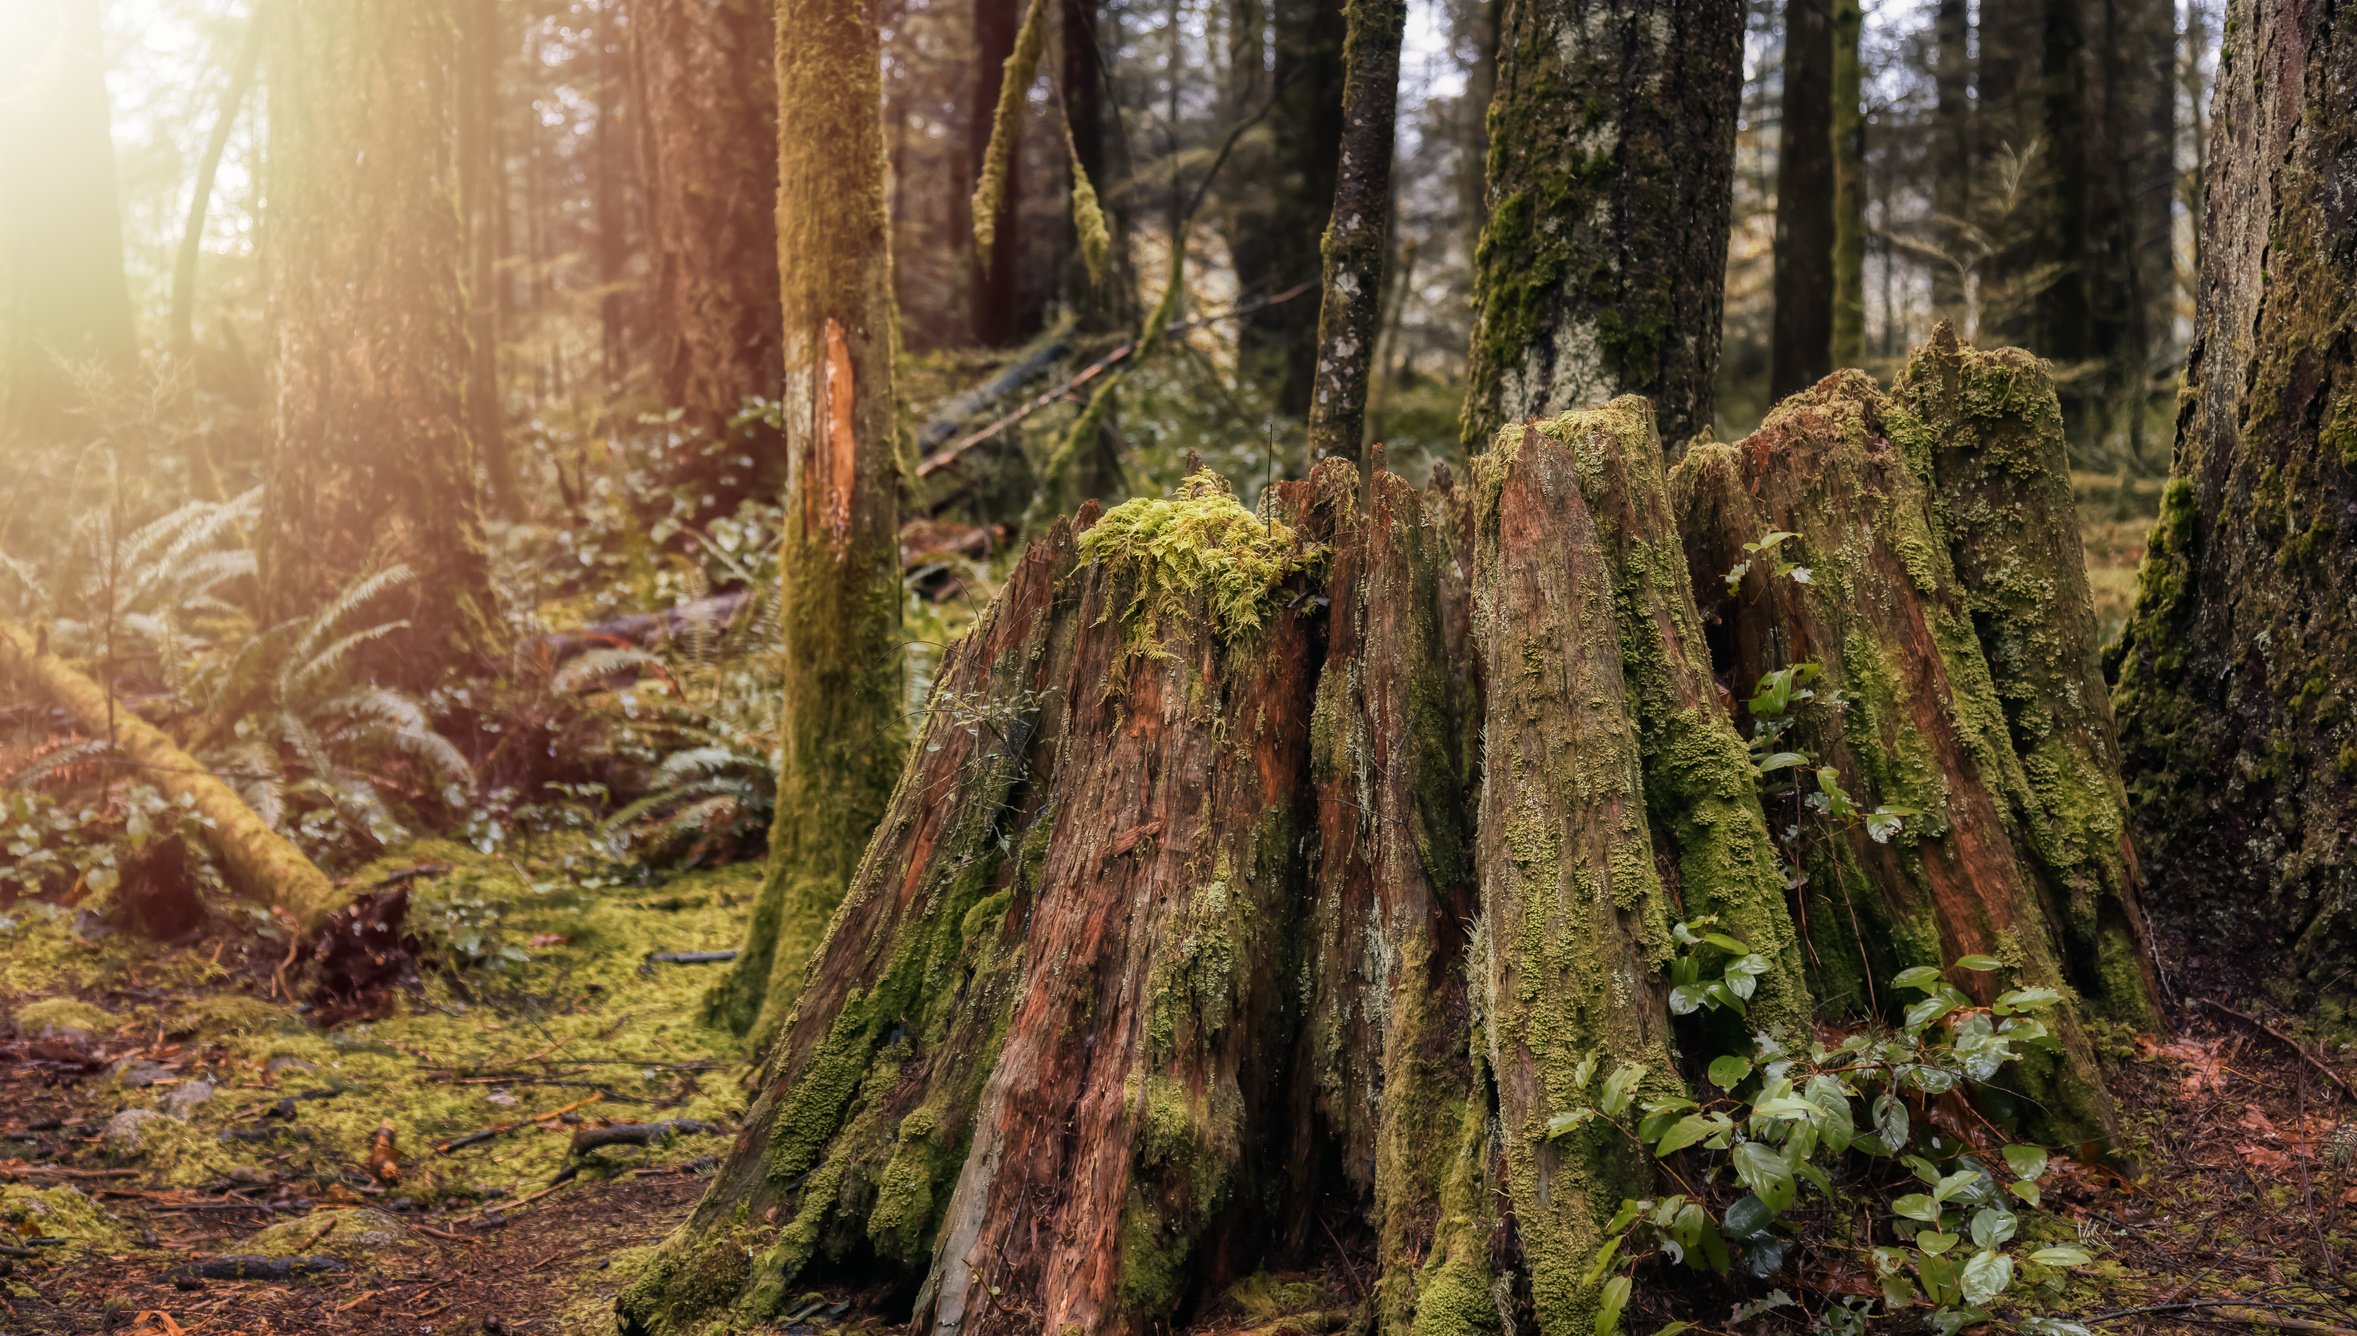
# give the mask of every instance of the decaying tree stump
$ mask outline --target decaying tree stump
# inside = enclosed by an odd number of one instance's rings
[[[1987,954],[2011,965],[2025,984],[2075,990],[2100,1012],[2143,1018],[2150,1007],[2122,829],[2115,766],[2073,804],[2050,752],[2063,750],[2064,725],[2024,718],[2018,744],[2004,702],[2041,693],[2061,713],[2064,665],[2076,669],[2094,649],[2082,571],[2055,572],[2072,518],[2051,383],[2029,358],[2012,365],[2020,414],[2052,431],[2025,432],[2020,421],[1978,436],[2015,447],[1995,468],[1951,461],[1937,470],[1961,485],[1940,507],[1925,476],[1936,458],[1971,448],[1954,401],[1926,384],[1942,375],[1988,378],[1987,360],[1950,342],[1919,355],[1905,382],[1935,414],[1940,431],[1856,372],[1840,372],[1783,403],[1741,444],[1697,446],[1671,478],[1695,587],[1720,628],[1717,656],[1741,695],[1771,672],[1805,662],[1821,670],[1813,699],[1796,702],[1797,738],[1837,772],[1860,806],[1902,813],[1895,835],[1858,821],[1828,838],[1813,838],[1795,809],[1775,814],[1800,839],[1806,879],[1794,903],[1822,999],[1854,1013],[1881,1009],[1874,985],[1904,967]],[[2110,1104],[2082,1025],[2066,1015],[2058,1055],[2024,1060],[2025,1120],[2049,1135],[2098,1140],[2113,1130]],[[2087,695],[2086,736],[2108,744],[2110,720],[2101,694]],[[1804,580],[1745,549],[1776,533],[1796,535],[1776,551]],[[1992,975],[1957,971],[1952,981],[1985,1004],[1997,988]],[[2008,502],[2043,479],[2064,489],[2059,506]],[[2121,924],[2123,960],[2112,962],[2095,947],[2109,923]],[[2031,648],[2042,642],[2060,646],[2045,659]],[[2109,885],[2089,869],[2110,865]],[[2102,803],[2110,819],[2085,815]]]
[[[1174,498],[1087,509],[1031,546],[978,626],[947,655],[921,739],[764,1070],[761,1095],[705,1202],[621,1296],[625,1330],[674,1333],[722,1316],[758,1321],[827,1277],[901,1296],[919,1330],[1122,1333],[1167,1325],[1251,1272],[1345,1252],[1377,1329],[1593,1331],[1592,1256],[1607,1216],[1653,1184],[1651,1158],[1600,1123],[1548,1130],[1576,1102],[1582,1062],[1641,1065],[1648,1092],[1680,1092],[1733,1018],[1670,1014],[1672,924],[1709,916],[1768,961],[1743,1026],[1800,1039],[1815,1023],[1815,998],[1863,1014],[1875,970],[1987,950],[2034,979],[2080,985],[2068,897],[2132,906],[2133,875],[2069,881],[2029,834],[2055,815],[2027,776],[2041,732],[2014,743],[1960,583],[1922,479],[1887,427],[1928,451],[1936,434],[1865,381],[1835,379],[1791,403],[1743,447],[1700,446],[1672,483],[1641,399],[1507,428],[1464,489],[1329,463],[1250,513],[1215,475],[1197,473]],[[1808,851],[1796,900],[1729,693],[1802,646],[1859,702],[1845,718],[1812,720],[1816,744],[1858,787],[1925,812],[1888,845],[1839,830]],[[1820,572],[1811,586],[1754,573],[1729,598],[1725,557],[1775,522],[1799,531]],[[2110,1110],[2084,1038],[2037,1092],[2054,1124],[2101,1133]],[[2125,848],[2072,843],[2081,867]]]

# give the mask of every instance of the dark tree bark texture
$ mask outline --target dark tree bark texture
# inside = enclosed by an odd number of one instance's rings
[[[2357,16],[2332,4],[2236,1],[2217,80],[2196,336],[2180,397],[2173,468],[2114,669],[2129,792],[2155,881],[2154,911],[2180,932],[2193,965],[2338,977],[2357,926],[2357,668],[2357,290]]]
[[[783,361],[776,216],[778,175],[773,5],[755,0],[639,0],[633,10],[630,34],[652,280],[648,317],[652,366],[665,404],[686,409],[686,432],[668,463],[672,483],[695,488],[698,518],[731,513],[745,497],[776,497],[786,478],[785,456],[775,430],[757,423],[730,426],[751,400],[780,398]]]
[[[1732,0],[1502,0],[1496,89],[1490,112],[1488,218],[1476,255],[1476,318],[1462,434],[1470,452],[1485,445],[1500,426],[1629,393],[1650,398],[1664,438],[1675,448],[1711,423],[1730,221],[1734,132],[1741,80],[1742,6]]]
[[[1785,0],[1783,84],[1777,154],[1777,188],[1772,272],[1771,395],[1780,399],[1814,384],[1834,368],[1831,355],[1836,297],[1836,184],[1833,99],[1835,44],[1833,25],[1834,0]]]
[[[1308,432],[1311,457],[1358,457],[1365,428],[1369,376],[1378,337],[1390,255],[1393,206],[1392,169],[1404,0],[1352,0],[1346,7],[1348,31],[1342,137],[1332,210],[1323,244],[1322,298],[1318,316],[1317,368],[1309,410]]]

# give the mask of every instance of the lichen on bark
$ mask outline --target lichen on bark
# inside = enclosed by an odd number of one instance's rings
[[[2130,807],[2153,881],[2152,906],[2198,968],[2285,981],[2337,978],[2357,929],[2357,704],[2357,369],[2357,192],[2357,30],[2346,7],[2233,0],[2217,79],[2195,336],[2182,385],[2170,479],[2140,573],[2137,606],[2111,659]]]
[[[1886,806],[1905,812],[1900,832],[1884,840],[1854,821],[1809,844],[1800,864],[1808,875],[1798,906],[1824,1002],[1857,1013],[1887,1006],[1874,987],[1898,968],[1985,954],[2005,962],[2022,983],[2096,994],[2103,980],[2056,934],[2064,906],[2036,856],[2029,818],[2042,809],[2008,731],[2001,695],[1933,510],[1930,488],[1911,459],[1927,457],[1927,429],[1861,372],[1842,371],[1784,402],[1741,444],[1700,446],[1676,467],[1671,483],[1695,586],[1718,625],[1715,660],[1742,692],[1773,670],[1808,661],[1823,673],[1818,699],[1799,708],[1796,740],[1837,775],[1862,809]],[[2022,1065],[2023,1119],[2058,1140],[2107,1141],[2115,1131],[2113,1108],[2076,1010],[2057,1018],[2060,1051]],[[1775,530],[1798,535],[1782,552],[1809,570],[1805,583],[1758,563],[1731,584],[1745,544]],[[1957,980],[1985,1003],[1995,995],[1988,975]]]
[[[1651,398],[1663,438],[1677,446],[1706,429],[1712,418],[1741,57],[1742,7],[1724,0],[1659,0],[1625,5],[1599,0],[1502,0],[1495,96],[1489,108],[1488,220],[1476,251],[1476,316],[1461,433],[1468,455],[1486,447],[1499,427],[1634,392]]]

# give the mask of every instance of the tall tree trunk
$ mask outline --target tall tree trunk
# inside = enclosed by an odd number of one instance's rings
[[[781,570],[784,661],[779,772],[768,876],[756,902],[745,949],[710,1003],[716,1016],[740,1030],[771,1031],[793,1013],[807,961],[850,881],[898,777],[905,747],[898,528],[900,468],[894,413],[894,335],[877,29],[863,0],[784,0],[777,13],[778,268],[784,329],[783,441],[789,464]]]
[[[1971,217],[1974,154],[1970,0],[1937,0],[1934,23],[1935,48],[1933,138],[1925,163],[1931,173],[1935,236],[1954,259],[1965,244],[1961,226]],[[1954,264],[1934,265],[1931,276],[1933,310],[1940,318],[1962,322],[1964,292]],[[1967,325],[1967,336],[1976,333]]]
[[[0,427],[0,437],[43,432],[77,397],[73,368],[84,363],[118,369],[134,363],[137,353],[125,269],[100,24],[102,6],[89,0],[59,0],[20,28],[31,40],[0,57],[9,93],[0,99],[0,179],[10,183],[0,201]]]
[[[622,171],[626,147],[618,123],[622,120],[627,84],[622,75],[624,0],[597,0],[592,67],[594,113],[592,151],[593,253],[600,292],[601,372],[607,389],[617,386],[628,367],[627,309],[621,279],[628,251]]]
[[[170,299],[170,347],[175,357],[187,358],[195,349],[193,318],[195,284],[206,221],[219,165],[254,79],[264,41],[264,11],[260,6],[249,17],[230,67],[212,128],[200,155],[183,232],[175,260]]]
[[[269,282],[275,388],[271,460],[260,541],[264,605],[272,620],[300,615],[372,568],[402,562],[416,575],[402,593],[411,627],[388,670],[415,684],[486,651],[495,625],[464,396],[469,364],[462,268],[466,240],[457,202],[458,26],[454,0],[347,0],[335,5],[285,5],[272,15],[267,77],[271,168]]]
[[[1323,269],[1317,337],[1318,361],[1308,421],[1308,439],[1312,459],[1335,455],[1356,459],[1362,447],[1370,369],[1378,338],[1390,250],[1393,195],[1391,179],[1404,0],[1348,0],[1343,129],[1335,194],[1323,246]]]
[[[666,463],[672,484],[692,488],[700,521],[731,513],[746,498],[774,498],[788,471],[776,430],[757,421],[740,427],[730,425],[752,400],[778,400],[784,371],[776,213],[778,177],[774,10],[768,0],[637,0],[630,25],[639,149],[653,281],[648,315],[652,368],[664,403],[684,409],[689,431]]]
[[[523,503],[504,433],[504,401],[500,375],[501,315],[496,276],[500,247],[499,201],[506,186],[497,130],[501,105],[504,41],[498,0],[459,0],[460,46],[462,55],[459,127],[460,201],[465,219],[467,258],[467,307],[470,360],[467,382],[467,417],[474,448],[489,486],[486,500],[506,508],[511,515],[522,514]]]
[[[1106,52],[1114,46],[1100,35],[1103,12],[1098,0],[1058,0],[1059,95],[1075,161],[1097,195],[1107,230],[1107,255],[1103,273],[1091,273],[1076,244],[1063,275],[1069,303],[1081,333],[1101,336],[1132,327],[1137,317],[1129,256],[1129,216],[1124,179],[1129,165],[1125,157],[1117,157],[1118,138],[1109,132],[1107,107],[1113,93]],[[1105,404],[1096,441],[1083,444],[1076,459],[1075,478],[1080,496],[1113,500],[1126,493],[1119,453],[1119,405],[1117,400]]]
[[[2169,346],[2174,287],[2173,210],[2175,163],[2175,5],[2164,0],[2116,0],[2105,8],[2102,51],[2106,140],[2116,147],[2112,166],[2118,198],[2114,232],[2105,247],[2106,264],[2095,297],[2106,362],[2103,384],[2111,444],[2132,461],[2145,457],[2153,372]]]
[[[1467,249],[1477,246],[1487,222],[1486,166],[1488,155],[1487,113],[1495,93],[1498,50],[1498,22],[1504,0],[1457,0],[1452,12],[1457,22],[1456,41],[1470,56],[1454,126],[1460,155],[1458,184]]]
[[[2044,19],[2035,105],[2040,116],[2038,135],[2050,164],[2036,192],[2034,242],[2020,258],[2027,267],[2052,266],[2051,280],[2043,280],[2033,300],[2023,345],[2066,368],[2101,356],[2105,346],[2095,317],[2096,291],[2107,269],[2105,247],[2114,230],[2119,202],[2116,152],[2097,104],[2102,95],[2099,52],[2089,50],[2086,0],[2043,0]],[[2094,442],[2104,434],[2100,377],[2068,376],[2058,385],[2066,421],[2077,442]]]
[[[2320,980],[2338,977],[2357,929],[2357,715],[2347,703],[2357,684],[2357,525],[2357,224],[2350,183],[2357,146],[2357,18],[2344,7],[2270,0],[2232,0],[2216,85],[2198,315],[2180,403],[2172,472],[2140,575],[2137,604],[2113,663],[2129,792],[2153,873],[2155,913],[2180,932],[2191,964],[2210,970],[2294,970]]]
[[[1261,230],[1257,272],[1238,275],[1245,293],[1267,297],[1321,277],[1321,243],[1337,188],[1338,148],[1343,136],[1346,22],[1344,0],[1269,0],[1272,76],[1268,85],[1277,105],[1266,121],[1267,170],[1255,179],[1240,175],[1229,178],[1257,196]],[[1239,322],[1239,346],[1249,363],[1271,378],[1279,412],[1302,419],[1310,412],[1319,353],[1317,303],[1297,300],[1261,308]]]
[[[1024,159],[1022,125],[1030,119],[1019,106],[1013,134],[1001,155],[998,216],[988,252],[974,254],[970,335],[977,344],[996,347],[1015,343],[1035,332],[1038,324],[1021,307],[1021,260],[1026,236],[1019,222],[1023,196],[1022,170]],[[1000,100],[1005,61],[1014,52],[1028,0],[972,0],[975,84],[968,106],[969,165],[977,180],[981,179]]]
[[[1835,304],[1836,176],[1833,136],[1833,83],[1835,44],[1832,21],[1835,0],[1785,0],[1783,92],[1781,102],[1772,285],[1773,301],[1770,390],[1779,399],[1812,385],[1833,369],[1831,354]]]
[[[1679,445],[1711,424],[1729,234],[1735,122],[1740,93],[1742,6],[1732,0],[1650,0],[1614,7],[1597,0],[1503,0],[1488,173],[1490,216],[1476,256],[1476,319],[1461,436],[1476,449],[1502,425],[1631,392],[1651,399],[1665,440]]]
[[[1647,1099],[1676,1097],[1714,1032],[1670,1014],[1673,921],[1708,918],[1764,958],[1746,1028],[1798,1045],[1822,995],[1843,1012],[1883,1014],[1853,961],[1871,951],[1877,971],[1996,951],[2031,981],[2073,985],[2106,1014],[2141,1014],[2141,958],[2104,974],[2063,958],[2071,895],[2113,896],[2125,847],[2074,785],[2119,793],[2102,761],[2100,695],[2009,715],[2006,704],[2084,688],[2093,621],[2082,583],[2013,581],[2076,541],[2051,387],[2024,355],[1967,353],[1950,342],[1919,359],[1904,403],[1851,372],[1813,387],[1740,446],[1698,445],[1671,475],[1646,402],[1633,397],[1503,429],[1467,494],[1330,459],[1250,513],[1216,475],[1053,526],[1029,548],[971,634],[948,651],[917,747],[766,1063],[747,1125],[692,1217],[621,1291],[624,1331],[674,1333],[772,1318],[813,1280],[903,1297],[913,1330],[1134,1334],[1177,1327],[1243,1276],[1321,1262],[1350,1271],[1375,1332],[1598,1331],[1600,1236],[1624,1198],[1650,1195],[1656,1169],[1618,1130],[1576,1119],[1587,1071],[1639,1065]],[[1835,828],[1808,842],[1803,925],[1787,910],[1785,861],[1759,796],[1760,779],[1715,678],[1758,668],[1770,645],[1819,654],[1863,722],[1811,717],[1812,738],[1860,787],[1920,804],[1901,837]],[[1990,1109],[2047,1136],[2103,1135],[2114,1117],[2073,1004],[2061,1051],[2025,1073],[2040,1104]],[[1770,524],[1791,521],[1820,562],[1814,585],[1755,571],[1729,596],[1724,560]],[[1933,478],[1957,480],[1953,510],[1934,508]],[[2008,546],[1978,562],[1991,515]]]
[[[1866,243],[1866,118],[1863,105],[1862,18],[1860,0],[1832,0],[1831,17],[1832,49],[1829,128],[1832,175],[1832,222],[1829,361],[1831,367],[1856,367],[1864,358],[1864,278]]]

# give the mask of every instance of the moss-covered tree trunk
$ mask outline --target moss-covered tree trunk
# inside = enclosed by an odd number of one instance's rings
[[[2216,970],[2283,965],[2315,977],[2338,976],[2357,931],[2349,906],[2357,905],[2357,334],[2357,191],[2357,18],[2344,7],[2278,0],[2236,0],[2217,80],[2196,337],[2180,396],[2174,462],[2115,669],[2128,792],[2155,882],[2155,913],[2182,931],[2189,961]]]
[[[1862,11],[1860,0],[1833,0],[1830,15],[1831,46],[1829,135],[1831,156],[1831,299],[1828,361],[1831,367],[1858,367],[1864,359],[1864,279],[1866,240],[1866,119],[1863,102]]]
[[[1309,405],[1308,436],[1311,457],[1358,456],[1365,431],[1369,376],[1378,340],[1390,253],[1393,205],[1392,166],[1404,0],[1352,0],[1345,8],[1347,23],[1343,125],[1333,202],[1322,248],[1322,296],[1318,316],[1316,373]]]
[[[1469,452],[1484,447],[1501,426],[1634,392],[1651,399],[1664,437],[1674,447],[1702,431],[1712,419],[1729,226],[1735,120],[1741,83],[1742,6],[1734,0],[1502,0],[1495,90],[1490,111],[1487,221],[1476,253],[1476,318],[1462,435]]]
[[[632,8],[629,38],[652,286],[647,305],[650,359],[664,403],[684,409],[687,428],[666,463],[672,484],[691,488],[699,519],[733,512],[746,497],[774,498],[786,478],[786,456],[775,431],[758,423],[730,425],[752,399],[778,399],[783,364],[776,221],[778,170],[773,4],[766,0],[641,0]]]
[[[711,1000],[715,1016],[739,1030],[773,1031],[791,1011],[808,960],[853,875],[893,789],[905,751],[898,518],[901,473],[893,400],[894,337],[876,21],[860,0],[787,0],[778,10],[775,37],[778,116],[778,256],[784,339],[783,442],[789,469],[781,569],[784,664],[777,801],[770,842],[771,863],[739,960]]]
[[[401,592],[412,627],[384,670],[416,684],[487,652],[495,625],[465,396],[470,363],[462,269],[466,247],[457,191],[458,26],[453,0],[343,0],[272,8],[265,61],[270,103],[269,295],[274,348],[272,446],[260,539],[263,602],[272,619],[302,615],[372,568],[401,563],[416,576]]]
[[[916,749],[765,1066],[757,1102],[705,1201],[621,1296],[626,1330],[670,1333],[767,1319],[814,1284],[857,1285],[929,1331],[1136,1333],[1184,1321],[1249,1274],[1339,1260],[1374,1331],[1593,1333],[1600,1301],[1592,1261],[1610,1215],[1655,1186],[1653,1159],[1602,1121],[1578,1122],[1582,1071],[1634,1066],[1649,1097],[1685,1091],[1734,1017],[1672,1017],[1673,925],[1707,918],[1765,959],[1742,1029],[1806,1043],[1820,996],[1847,1016],[1873,1011],[1861,950],[1881,969],[1987,951],[2107,1009],[2141,1002],[2140,972],[2083,978],[2077,909],[2133,893],[2120,831],[2064,787],[2107,738],[2099,705],[2010,718],[2026,674],[2062,693],[2092,652],[2083,589],[2021,590],[1951,556],[1997,508],[2022,530],[2069,519],[2031,479],[2060,478],[2052,395],[2033,362],[1946,347],[1926,355],[1902,404],[1853,373],[1787,405],[1743,447],[1702,446],[1672,480],[1646,403],[1633,397],[1506,428],[1461,491],[1330,460],[1251,514],[1216,475],[1055,526],[1024,555],[992,608],[947,656]],[[1759,777],[1719,680],[1758,672],[1775,645],[1814,652],[1856,701],[1846,718],[1812,717],[1809,738],[1877,801],[1915,801],[1923,815],[1888,845],[1833,825],[1785,859],[1776,831],[1813,826],[1761,805]],[[2100,1139],[2113,1115],[2078,1019],[2059,1058],[2033,1071],[2021,1117],[2041,1127]],[[1719,547],[1785,521],[1819,557],[1816,584],[1755,573],[1731,597]],[[1927,478],[1947,453],[1960,459],[1954,512],[1932,504]],[[2021,562],[2046,559],[2042,531],[2013,548]]]

